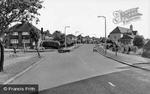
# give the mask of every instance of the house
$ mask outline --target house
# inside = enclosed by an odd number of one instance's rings
[[[72,34],[68,34],[66,37],[70,38],[72,40],[76,40],[76,36]]]
[[[143,52],[142,55],[143,57],[147,57],[150,58],[150,40],[148,41],[147,41],[143,48]]]
[[[72,34],[69,34],[65,37],[67,37],[67,39],[73,42],[77,41],[76,40],[76,36]]]
[[[85,37],[81,37],[81,42],[84,43],[89,43],[90,37],[88,36],[83,36]]]
[[[13,26],[8,29],[5,33],[5,37],[4,41],[6,49],[7,48],[11,48],[15,47],[18,48],[22,48],[26,47],[29,48],[33,48],[35,44],[31,37],[29,32],[31,31],[29,30],[34,30],[36,32],[40,34],[40,30],[36,28],[36,27],[31,24],[27,22],[23,22],[25,23],[20,23]]]
[[[115,42],[118,43],[119,42],[123,44],[133,44],[133,40],[136,35],[138,35],[138,31],[134,31],[133,28],[132,24],[131,26],[130,24],[130,28],[126,28],[117,26],[109,35],[109,39],[110,39]]]

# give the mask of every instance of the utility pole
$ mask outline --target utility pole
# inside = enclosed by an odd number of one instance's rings
[[[69,26],[65,26],[65,49],[67,47],[67,43],[66,36],[66,29],[71,27]]]

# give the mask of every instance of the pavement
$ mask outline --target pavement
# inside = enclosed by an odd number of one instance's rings
[[[6,53],[5,51],[4,56],[4,67],[15,63],[18,62],[25,61],[37,55],[35,54],[37,53],[27,53],[19,52],[15,54],[12,52],[7,53],[9,52]]]
[[[41,59],[37,57],[36,53],[27,53],[19,52],[15,54],[11,52],[5,52],[4,55],[4,71],[2,72],[0,72],[0,84],[4,84],[6,82],[10,79],[14,77],[16,75],[24,70],[33,64],[40,60]]]
[[[145,58],[139,55],[134,55],[130,54],[132,55],[129,54],[117,53],[117,56],[116,53],[109,50],[106,51],[106,55],[105,53],[104,49],[105,50],[102,46],[98,46],[97,48],[97,52],[106,57],[116,61],[123,64],[134,67],[149,71],[150,71],[150,59],[149,58]]]

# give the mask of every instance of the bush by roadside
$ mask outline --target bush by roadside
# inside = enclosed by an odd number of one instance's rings
[[[150,51],[145,51],[142,53],[142,57],[150,58]]]

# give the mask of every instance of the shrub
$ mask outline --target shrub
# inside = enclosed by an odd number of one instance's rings
[[[141,48],[144,46],[144,38],[141,36],[137,35],[137,37],[136,35],[133,41],[134,46],[138,46],[136,47]]]
[[[53,48],[58,49],[60,47],[60,43],[57,41],[43,41],[42,44],[43,47],[47,49],[49,48]]]
[[[150,51],[145,51],[142,53],[142,57],[145,57],[150,58]]]

